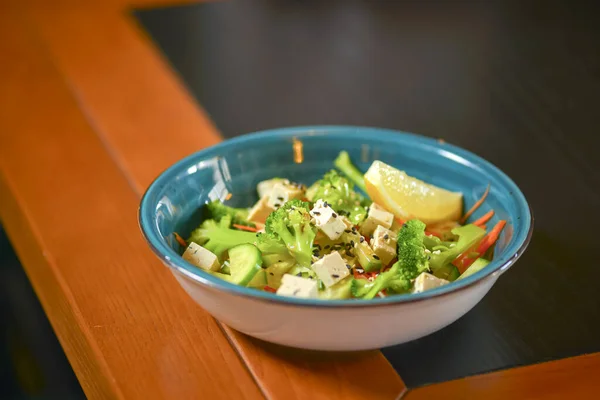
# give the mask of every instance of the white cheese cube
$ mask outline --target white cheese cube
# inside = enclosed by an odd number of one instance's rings
[[[265,223],[268,216],[275,209],[268,205],[268,196],[264,196],[250,209],[248,217],[249,221],[257,222],[263,224]]]
[[[290,182],[286,179],[280,178],[274,178],[268,180],[262,181],[258,183],[257,188],[258,196],[261,198],[270,195],[271,192],[275,184],[279,183],[283,183],[286,184]]]
[[[221,266],[216,255],[210,251],[199,245],[193,242],[191,242],[182,255],[183,259],[196,266],[209,271],[219,271]]]
[[[380,259],[384,266],[388,264],[396,257],[397,235],[379,224],[373,233],[373,239],[370,243],[374,252]]]
[[[303,191],[297,187],[287,184],[281,182],[277,182],[272,188],[268,196],[268,206],[275,209],[280,207],[288,201],[294,199],[301,199],[303,195]]]
[[[315,224],[330,240],[335,240],[339,238],[347,228],[340,216],[328,205],[326,205],[320,198],[315,204],[313,208],[310,212],[311,216],[314,218]]]
[[[424,272],[423,271],[415,280],[413,289],[413,293],[418,293],[435,288],[442,286],[446,284],[451,283],[449,281],[435,277],[434,275]]]
[[[281,280],[281,285],[276,293],[279,295],[306,298],[314,298],[318,297],[318,290],[317,281],[312,279],[308,279],[289,274],[284,274]]]
[[[332,286],[350,274],[349,270],[346,265],[346,263],[339,252],[333,252],[325,256],[313,264],[312,267],[315,272],[327,288]]]
[[[372,203],[370,207],[366,218],[361,227],[361,232],[365,235],[372,235],[377,226],[380,225],[387,229],[390,228],[394,220],[394,215],[388,212],[383,208],[376,203]]]

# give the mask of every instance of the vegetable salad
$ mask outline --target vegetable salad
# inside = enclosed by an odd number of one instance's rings
[[[188,262],[222,279],[235,284],[293,297],[329,299],[367,299],[420,292],[441,286],[474,273],[486,266],[493,257],[493,247],[506,223],[501,220],[488,231],[486,225],[494,215],[492,209],[473,222],[465,224],[474,211],[483,205],[490,188],[466,214],[462,213],[463,194],[445,190],[414,178],[395,168],[376,160],[365,174],[354,167],[347,152],[342,152],[334,161],[334,168],[310,186],[277,177],[258,183],[257,188],[259,201],[250,208],[233,208],[216,199],[205,205],[208,217],[186,240],[176,235],[177,240],[185,249],[182,256]]]

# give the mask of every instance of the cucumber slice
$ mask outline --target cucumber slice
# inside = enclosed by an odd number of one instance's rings
[[[479,258],[468,268],[467,269],[463,274],[457,279],[461,279],[473,274],[479,271],[487,266],[487,265],[491,262],[483,258]]]
[[[257,272],[255,276],[252,279],[247,285],[249,287],[261,289],[268,284],[267,283],[266,270],[262,269],[261,270]]]
[[[281,285],[281,280],[284,274],[288,273],[295,265],[295,261],[290,262],[288,261],[281,261],[273,264],[266,268],[265,272],[266,272],[267,285],[274,289],[278,289]]]
[[[365,242],[357,243],[355,247],[356,251],[355,252],[358,258],[358,262],[365,271],[370,272],[378,271],[382,269],[382,264],[379,258],[375,254],[371,247]]]
[[[457,267],[451,264],[448,264],[436,269],[432,269],[432,274],[438,278],[447,280],[451,282],[457,279],[461,275]]]
[[[352,293],[351,294],[352,283],[354,279],[351,275],[346,277],[332,286],[321,291],[319,291],[319,298],[327,300],[346,299],[350,298]]]
[[[252,244],[242,244],[229,249],[229,262],[232,282],[245,287],[254,277],[258,272],[262,271],[262,260],[260,251]]]
[[[220,272],[220,273],[224,274],[231,275],[231,273],[229,263],[228,261],[225,261],[222,266]]]

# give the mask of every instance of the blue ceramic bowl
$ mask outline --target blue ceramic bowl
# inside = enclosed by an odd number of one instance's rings
[[[247,135],[230,140],[191,155],[168,168],[148,188],[141,201],[139,219],[142,232],[156,255],[169,267],[191,296],[218,318],[242,331],[267,340],[300,347],[338,349],[373,348],[408,340],[441,327],[425,327],[416,333],[384,338],[371,344],[332,345],[330,341],[320,346],[289,340],[272,331],[281,321],[276,318],[270,322],[271,334],[264,334],[261,324],[247,325],[233,308],[264,307],[300,310],[349,310],[417,303],[428,300],[448,301],[448,296],[462,292],[471,292],[472,302],[464,301],[458,317],[476,304],[502,272],[509,268],[525,250],[532,233],[532,215],[524,195],[510,178],[492,164],[461,148],[416,135],[381,129],[345,126],[312,126],[271,130]],[[236,206],[251,206],[257,199],[255,189],[259,181],[278,176],[309,184],[316,180],[333,167],[332,162],[341,150],[346,150],[360,169],[366,171],[373,160],[380,160],[405,171],[410,175],[450,190],[463,192],[467,210],[481,195],[490,183],[491,191],[484,205],[472,217],[476,218],[493,208],[496,213],[490,225],[501,219],[507,220],[507,224],[496,246],[494,260],[484,269],[466,278],[423,293],[393,296],[371,300],[347,300],[329,301],[283,297],[270,293],[234,285],[221,280],[184,261],[179,255],[183,251],[171,233],[176,232],[185,237],[202,221],[201,206],[210,200],[230,198],[228,204]],[[441,318],[446,325],[452,321]],[[290,325],[290,332],[298,328]]]

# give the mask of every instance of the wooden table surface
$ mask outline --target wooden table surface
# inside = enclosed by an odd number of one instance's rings
[[[193,96],[129,11],[133,8],[166,5],[167,0],[136,0],[89,1],[63,0],[49,4],[41,0],[0,2],[0,219],[88,398],[150,399],[155,398],[200,399],[366,399],[491,398],[586,398],[597,385],[596,375],[600,370],[600,354],[596,353],[478,375],[407,389],[396,369],[380,351],[343,354],[304,352],[258,342],[221,325],[186,296],[170,274],[150,252],[139,233],[135,214],[142,191],[159,172],[179,158],[222,140],[221,133],[197,100],[203,98],[195,91]],[[245,118],[248,126],[264,127],[261,114],[217,116],[226,109],[217,107],[211,114],[219,126]],[[553,128],[549,119],[531,98],[527,104],[544,124],[532,123],[531,129]],[[589,79],[588,92],[598,94],[598,69],[588,70],[584,59],[579,65],[580,80],[586,70],[595,80]],[[594,224],[580,214],[588,203],[581,201],[571,215],[578,218],[573,227]],[[557,167],[587,168],[594,165],[556,157]],[[421,132],[432,135],[449,126],[450,134],[460,128],[449,121],[438,121],[439,129]],[[584,174],[585,179],[596,183],[596,177]],[[585,298],[591,305],[598,297]],[[504,146],[499,142],[490,142],[490,146]],[[589,190],[597,195],[597,185]],[[584,237],[579,244],[591,243]]]

